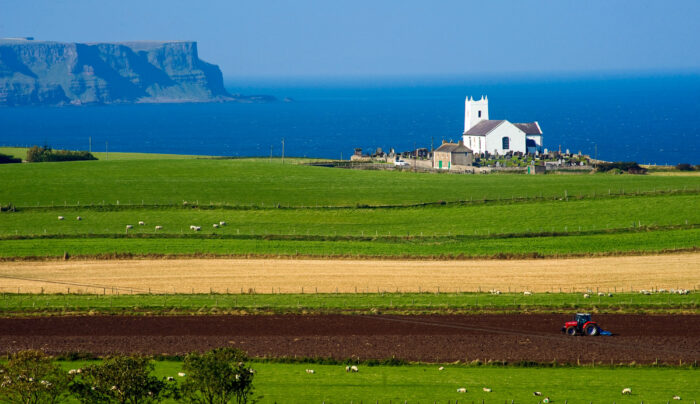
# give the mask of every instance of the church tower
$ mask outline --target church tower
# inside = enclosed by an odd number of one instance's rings
[[[465,115],[464,134],[472,127],[482,120],[489,120],[488,109],[488,98],[483,96],[478,101],[467,96],[465,100]]]

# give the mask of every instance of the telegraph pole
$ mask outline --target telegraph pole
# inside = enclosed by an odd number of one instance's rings
[[[282,144],[282,164],[284,164],[285,150],[285,140],[283,137],[281,142]]]
[[[91,146],[92,142],[91,141],[91,137],[89,137],[89,151],[91,154],[92,149],[91,151]]]
[[[416,142],[414,140],[414,172],[416,171],[416,167],[417,163],[418,154],[416,146]]]
[[[106,144],[105,148],[106,152],[106,160],[108,160],[108,141],[106,141],[105,144]]]
[[[271,164],[272,161],[273,149],[273,145],[270,145],[270,158],[269,160]]]

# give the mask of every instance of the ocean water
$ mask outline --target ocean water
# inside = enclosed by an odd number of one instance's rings
[[[463,132],[464,97],[488,95],[490,118],[522,122],[538,121],[544,133],[544,147],[586,153],[607,160],[620,160],[659,164],[700,163],[700,74],[655,74],[633,76],[617,75],[590,77],[585,76],[380,79],[328,80],[228,80],[227,86],[232,93],[276,95],[280,100],[290,96],[294,101],[263,104],[173,104],[0,108],[0,146],[23,146],[47,144],[55,148],[88,150],[90,136],[93,151],[141,152],[241,156],[280,155],[283,137],[286,155],[331,158],[348,158],[356,146],[368,151],[378,147],[400,151],[440,144],[442,140],[458,140]]]

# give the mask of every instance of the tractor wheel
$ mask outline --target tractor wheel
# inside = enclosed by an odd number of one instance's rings
[[[570,326],[566,328],[566,334],[570,336],[575,336],[577,333],[576,327]]]
[[[599,328],[595,325],[588,325],[584,330],[584,335],[589,336],[595,336],[599,334]]]

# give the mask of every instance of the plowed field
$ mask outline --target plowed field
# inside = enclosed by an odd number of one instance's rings
[[[32,348],[54,353],[75,352],[107,353],[126,352],[178,354],[222,346],[232,346],[244,349],[252,356],[293,356],[374,359],[395,357],[407,360],[438,362],[479,359],[483,360],[585,362],[595,361],[612,362],[692,362],[700,359],[700,315],[656,316],[632,315],[599,315],[595,317],[601,327],[615,333],[613,337],[571,337],[561,334],[560,327],[570,316],[560,315],[360,316],[326,315],[311,316],[281,315],[277,316],[164,316],[156,317],[118,316],[15,318],[0,319],[0,351],[13,351]]]

